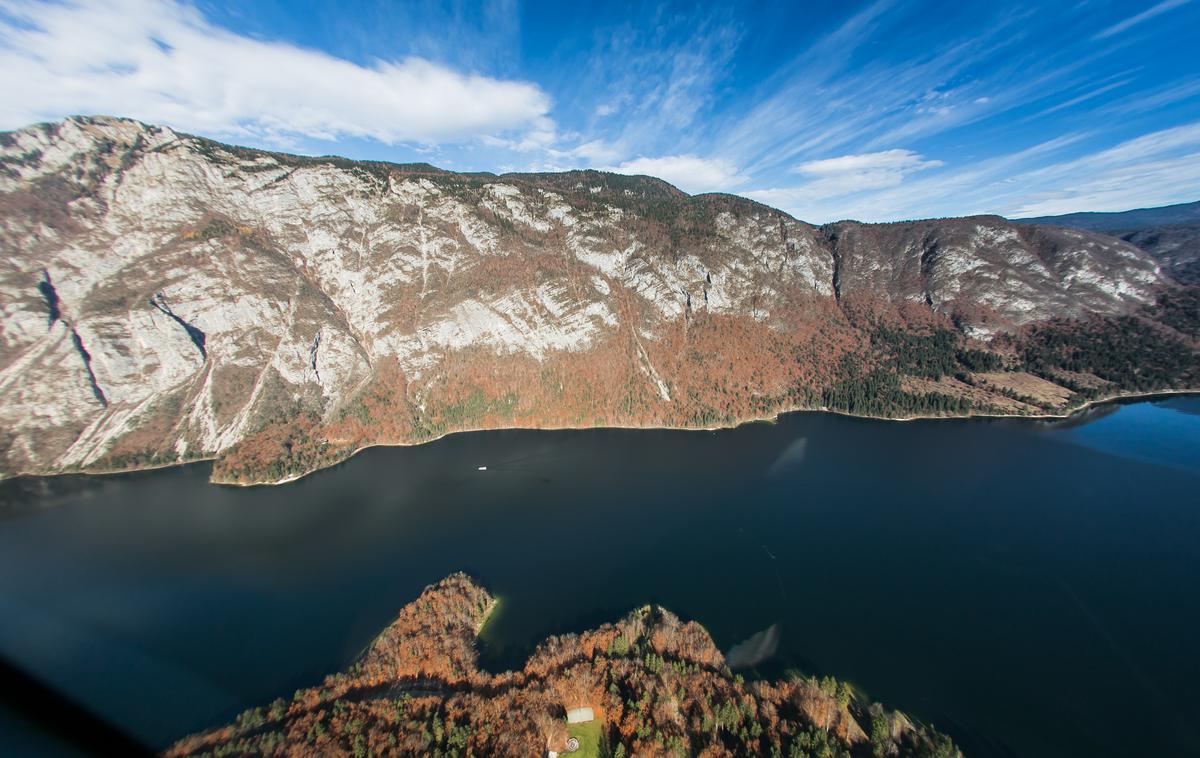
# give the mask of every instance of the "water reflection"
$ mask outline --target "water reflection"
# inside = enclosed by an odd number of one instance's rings
[[[753,669],[774,658],[779,648],[781,631],[779,623],[775,623],[745,640],[731,647],[726,654],[727,665],[733,670]]]
[[[808,441],[807,437],[799,437],[786,446],[767,470],[768,476],[778,476],[787,470],[803,463],[807,451]]]

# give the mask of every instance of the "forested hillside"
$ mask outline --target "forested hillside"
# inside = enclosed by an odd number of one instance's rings
[[[902,714],[860,699],[849,687],[830,678],[818,680],[796,674],[779,681],[750,681],[732,672],[704,629],[653,605],[638,609],[617,623],[579,634],[551,638],[543,643],[520,671],[491,674],[476,666],[475,637],[495,603],[494,599],[461,573],[426,589],[347,671],[327,677],[323,684],[240,714],[232,725],[183,739],[166,751],[166,756],[275,755],[302,756],[534,756],[567,752],[567,709],[587,707],[595,714],[595,743],[578,754],[622,758],[626,756],[786,756],[790,758],[875,758],[892,757],[962,758],[952,741],[931,727],[915,724]]]

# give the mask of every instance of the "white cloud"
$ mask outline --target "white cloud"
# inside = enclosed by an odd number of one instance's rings
[[[193,6],[170,0],[79,0],[63,3],[19,0],[5,3],[0,22],[0,127],[14,128],[36,121],[77,113],[122,115],[204,133],[263,139],[281,144],[296,136],[331,140],[346,137],[368,138],[387,143],[457,141],[514,130],[530,130],[532,142],[543,142],[554,129],[547,116],[550,98],[535,84],[461,73],[420,58],[375,62],[365,66],[285,43],[251,39],[212,25]]]
[[[1123,32],[1136,25],[1191,1],[1189,0],[1165,0],[1148,9],[1125,19],[1105,29],[1093,36],[1093,40],[1104,39]]]
[[[622,156],[618,148],[602,140],[597,139],[578,145],[567,152],[572,157],[582,159],[593,165],[600,163],[610,163],[617,160]]]
[[[690,193],[717,191],[728,191],[744,182],[744,177],[740,176],[737,167],[730,162],[722,159],[708,159],[690,155],[676,155],[651,158],[641,157],[623,163],[618,166],[603,169],[624,174],[645,174],[663,179]]]
[[[779,187],[746,192],[748,196],[765,203],[805,214],[816,212],[827,221],[830,208],[829,199],[897,187],[909,174],[942,166],[942,161],[927,159],[911,150],[894,149],[871,153],[845,155],[833,158],[809,161],[794,167],[791,172],[806,176],[811,180],[795,187]]]

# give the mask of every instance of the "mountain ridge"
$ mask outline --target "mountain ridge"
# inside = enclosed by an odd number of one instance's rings
[[[366,445],[421,442],[452,431],[517,426],[724,426],[793,409],[824,408],[887,416],[1063,412],[1102,395],[1194,386],[1195,346],[1186,304],[1150,257],[1129,243],[1090,233],[1016,224],[991,216],[872,225],[844,222],[815,227],[744,197],[687,194],[658,179],[588,171],[553,174],[459,174],[427,166],[293,156],[230,146],[130,120],[86,117],[0,134],[0,244],[6,319],[0,332],[0,467],[7,474],[120,470],[215,458],[214,481],[275,483],[332,464]],[[1059,349],[1086,323],[1119,340],[1120,361],[1108,361],[1111,345],[1073,345],[1070,357]]]
[[[1052,225],[1104,232],[1129,242],[1151,255],[1171,277],[1185,284],[1200,284],[1200,201],[1196,202],[1107,213],[1086,212],[1028,219],[1014,219],[1019,222]]]

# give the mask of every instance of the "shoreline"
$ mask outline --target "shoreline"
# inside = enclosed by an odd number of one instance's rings
[[[1183,396],[1200,396],[1200,388],[1185,389],[1167,389],[1142,392],[1119,393],[1090,400],[1064,413],[1012,414],[969,413],[960,415],[922,415],[898,417],[863,414],[828,408],[797,408],[777,411],[774,415],[745,418],[730,424],[704,427],[653,425],[527,426],[504,426],[446,431],[435,437],[420,441],[374,442],[356,448],[337,461],[274,481],[240,482],[216,480],[210,477],[208,481],[211,485],[243,488],[283,486],[344,463],[366,450],[381,447],[413,447],[432,443],[453,435],[502,431],[577,431],[600,430],[709,432],[729,430],[756,423],[776,423],[782,415],[805,413],[825,413],[851,418],[888,422],[987,420],[1016,420],[1045,421],[1066,420],[1098,406],[1134,401],[1151,401],[1155,399]],[[63,471],[42,473],[24,472],[0,475],[0,482],[21,478],[41,478],[75,476],[107,476],[145,472],[215,461],[216,455],[185,460],[118,469]]]

